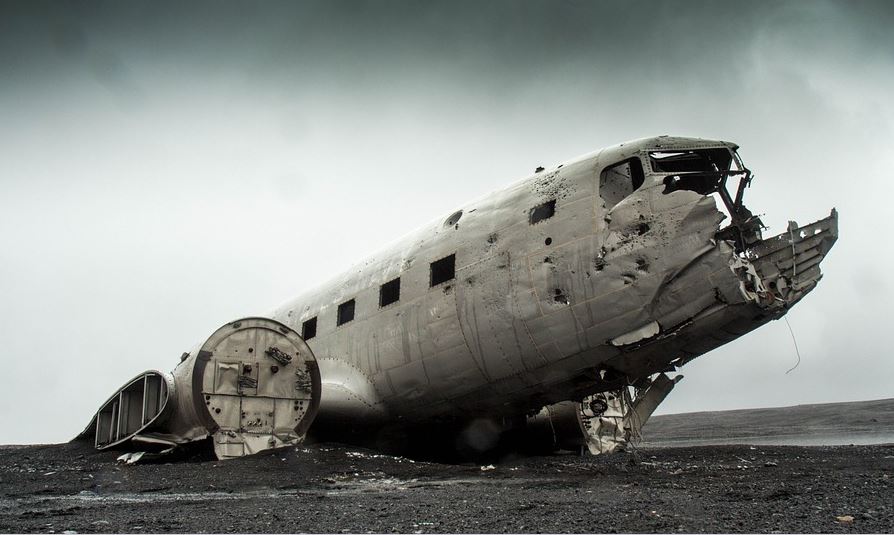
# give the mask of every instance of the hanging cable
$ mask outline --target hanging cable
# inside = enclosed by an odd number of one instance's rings
[[[796,353],[797,357],[797,361],[795,365],[784,373],[787,374],[792,371],[798,367],[801,361],[801,357],[795,336],[792,329],[790,324],[786,316],[783,317],[791,335]]]

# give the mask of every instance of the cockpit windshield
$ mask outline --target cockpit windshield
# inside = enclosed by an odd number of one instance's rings
[[[744,167],[736,152],[724,148],[666,150],[649,152],[649,163],[654,174],[664,175],[665,194],[682,190],[691,191],[704,195],[719,194],[730,214],[732,221],[732,226],[739,230],[738,242],[741,247],[759,238],[760,221],[742,205],[744,190],[751,182],[751,173]],[[734,198],[726,188],[730,180],[736,189]]]
[[[650,163],[654,172],[713,172],[729,170],[733,159],[732,154],[726,147],[716,149],[687,150],[677,151],[653,151],[649,153]]]
[[[705,195],[718,191],[728,177],[734,174],[745,173],[736,155],[726,148],[715,148],[713,149],[701,149],[670,151],[653,151],[649,153],[650,164],[654,173],[670,173],[665,179],[665,193],[680,190],[689,190]]]

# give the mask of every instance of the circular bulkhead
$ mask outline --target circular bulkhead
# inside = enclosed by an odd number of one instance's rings
[[[267,449],[296,443],[304,437],[318,410],[321,390],[320,374],[312,351],[297,333],[279,322],[266,318],[245,318],[225,325],[210,336],[195,356],[191,375],[192,399],[197,415],[209,431],[213,431],[215,453],[220,458],[239,457]]]

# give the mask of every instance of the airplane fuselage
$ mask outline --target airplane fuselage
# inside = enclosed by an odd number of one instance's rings
[[[319,364],[323,385],[318,425],[392,419],[468,418],[482,415],[509,416],[631,382],[690,359],[745,333],[774,316],[754,293],[743,289],[743,278],[730,263],[739,257],[732,242],[716,238],[724,216],[712,193],[680,188],[668,192],[668,172],[650,164],[650,154],[687,149],[727,152],[729,167],[738,164],[734,144],[700,139],[659,137],[621,144],[536,173],[500,191],[465,205],[411,234],[330,282],[282,306],[272,316],[304,335]],[[399,298],[392,303],[384,285],[399,278]],[[339,307],[351,302],[351,320],[339,319]],[[316,324],[314,336],[307,336],[307,321]]]
[[[576,444],[582,436],[591,452],[610,451],[640,425],[676,382],[663,374],[780,316],[813,289],[821,277],[819,264],[837,238],[837,213],[802,228],[791,221],[786,232],[766,240],[761,236],[762,224],[742,203],[752,177],[729,142],[662,136],[623,143],[535,173],[510,186],[459,208],[410,234],[330,281],[281,306],[268,318],[244,318],[225,325],[183,356],[171,375],[151,370],[128,382],[104,403],[86,430],[100,450],[132,441],[156,445],[176,445],[212,437],[216,454],[226,459],[299,442],[307,433],[347,440],[398,427],[418,436],[426,426],[443,429],[448,436],[479,421],[498,422],[496,432],[547,429],[551,445]],[[630,387],[639,393],[625,406]]]

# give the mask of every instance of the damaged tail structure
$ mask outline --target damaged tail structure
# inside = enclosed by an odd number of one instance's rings
[[[783,315],[816,286],[822,275],[818,266],[837,240],[837,213],[801,228],[792,221],[784,233],[763,240],[763,224],[742,202],[753,177],[729,142],[663,136],[624,143],[543,170],[431,223],[328,283],[284,304],[267,318],[246,318],[225,325],[184,356],[171,375],[149,370],[125,384],[101,406],[82,436],[91,436],[97,448],[163,449],[210,438],[218,458],[236,457],[302,441],[307,436],[381,445],[383,436],[474,436],[471,446],[481,451],[509,438],[525,449],[582,449],[597,454],[619,450],[639,438],[643,424],[683,376],[672,374],[689,361]]]
[[[83,435],[93,435],[97,450],[133,443],[128,447],[167,448],[212,436],[215,453],[220,458],[238,457],[271,448],[296,443],[304,437],[317,412],[321,389],[320,375],[312,352],[300,336],[289,328],[273,320],[264,318],[247,318],[223,326],[199,347],[183,355],[180,363],[170,375],[149,370],[129,382],[104,403]]]

